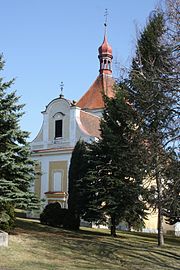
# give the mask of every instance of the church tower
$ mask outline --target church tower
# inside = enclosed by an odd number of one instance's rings
[[[104,39],[102,45],[98,48],[99,53],[98,57],[100,62],[100,71],[99,69],[100,74],[112,75],[112,58],[113,60],[112,50],[111,46],[108,43],[107,38],[106,23],[105,26],[105,30]]]
[[[76,105],[85,111],[95,115],[101,117],[104,109],[104,105],[103,94],[107,95],[109,97],[113,97],[114,95],[113,86],[115,82],[112,76],[112,61],[113,57],[112,53],[112,49],[108,42],[107,35],[107,26],[105,22],[105,28],[104,39],[102,45],[99,47],[98,52],[99,64],[100,62],[99,74],[98,76],[87,92],[83,95],[77,103]]]

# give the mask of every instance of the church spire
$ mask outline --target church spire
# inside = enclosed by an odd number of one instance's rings
[[[98,57],[100,62],[100,71],[99,69],[100,74],[107,74],[112,75],[112,60],[113,58],[112,53],[112,49],[110,45],[108,44],[107,37],[107,17],[108,13],[106,8],[105,15],[105,21],[104,25],[105,29],[104,34],[104,39],[102,45],[98,48],[99,53]]]

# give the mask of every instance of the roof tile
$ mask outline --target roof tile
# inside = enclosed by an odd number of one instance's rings
[[[113,87],[114,83],[114,79],[110,76],[103,74],[102,74],[98,76],[95,81],[89,89],[81,98],[77,103],[76,105],[82,109],[100,109],[104,108],[104,103],[102,94],[103,92],[109,97],[113,97],[114,95]]]
[[[80,119],[82,126],[80,128],[84,130],[84,131],[88,133],[88,135],[93,136],[98,138],[99,136],[100,138],[100,117],[94,115],[87,112],[85,112],[81,110],[80,113]]]

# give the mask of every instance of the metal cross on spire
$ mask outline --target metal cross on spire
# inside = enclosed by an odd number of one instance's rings
[[[106,7],[104,17],[105,17],[105,21],[104,25],[106,28],[107,24],[108,11]]]
[[[104,24],[105,28],[105,36],[107,33],[106,34],[107,30],[107,23],[108,11],[109,10],[105,9],[105,15],[104,13],[105,20]]]
[[[60,97],[63,97],[64,84],[65,83],[61,82],[60,86],[61,94],[60,92]]]

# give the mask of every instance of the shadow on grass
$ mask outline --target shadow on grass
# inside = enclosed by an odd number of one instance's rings
[[[148,242],[149,241],[151,240],[149,239],[155,240],[157,243],[157,234],[150,233],[140,232],[121,232],[123,235],[123,233],[128,234],[132,235],[130,236],[133,237],[131,236],[139,237],[143,238],[143,242],[146,238]],[[165,244],[169,244],[173,245],[180,246],[180,237],[179,237],[172,235],[164,235],[165,243]]]
[[[81,228],[80,230],[76,231],[66,230],[60,227],[55,227],[44,225],[43,225],[37,220],[28,219],[22,218],[17,218],[16,221],[16,226],[21,229],[36,232],[45,232],[58,233],[59,231],[60,235],[63,231],[63,233],[79,235],[83,237],[84,234],[84,237],[91,235],[94,236],[109,236],[111,237],[109,233],[107,232],[109,231],[105,232],[98,231],[88,230]]]
[[[171,269],[177,270],[179,269],[178,265],[180,258],[177,248],[178,239],[169,237],[166,240],[172,245],[169,251],[169,247],[157,248],[157,242],[156,235],[141,233],[118,232],[118,237],[112,238],[109,233],[98,231],[83,229],[77,232],[69,231],[59,228],[49,227],[41,224],[36,221],[21,219],[17,219],[17,233],[24,233],[29,234],[30,239],[38,240],[38,242],[41,248],[46,254],[51,249],[52,254],[58,257],[66,256],[70,268],[65,268],[70,270],[72,265],[80,269],[126,269],[130,270],[149,269]],[[32,248],[36,249],[36,243]]]

